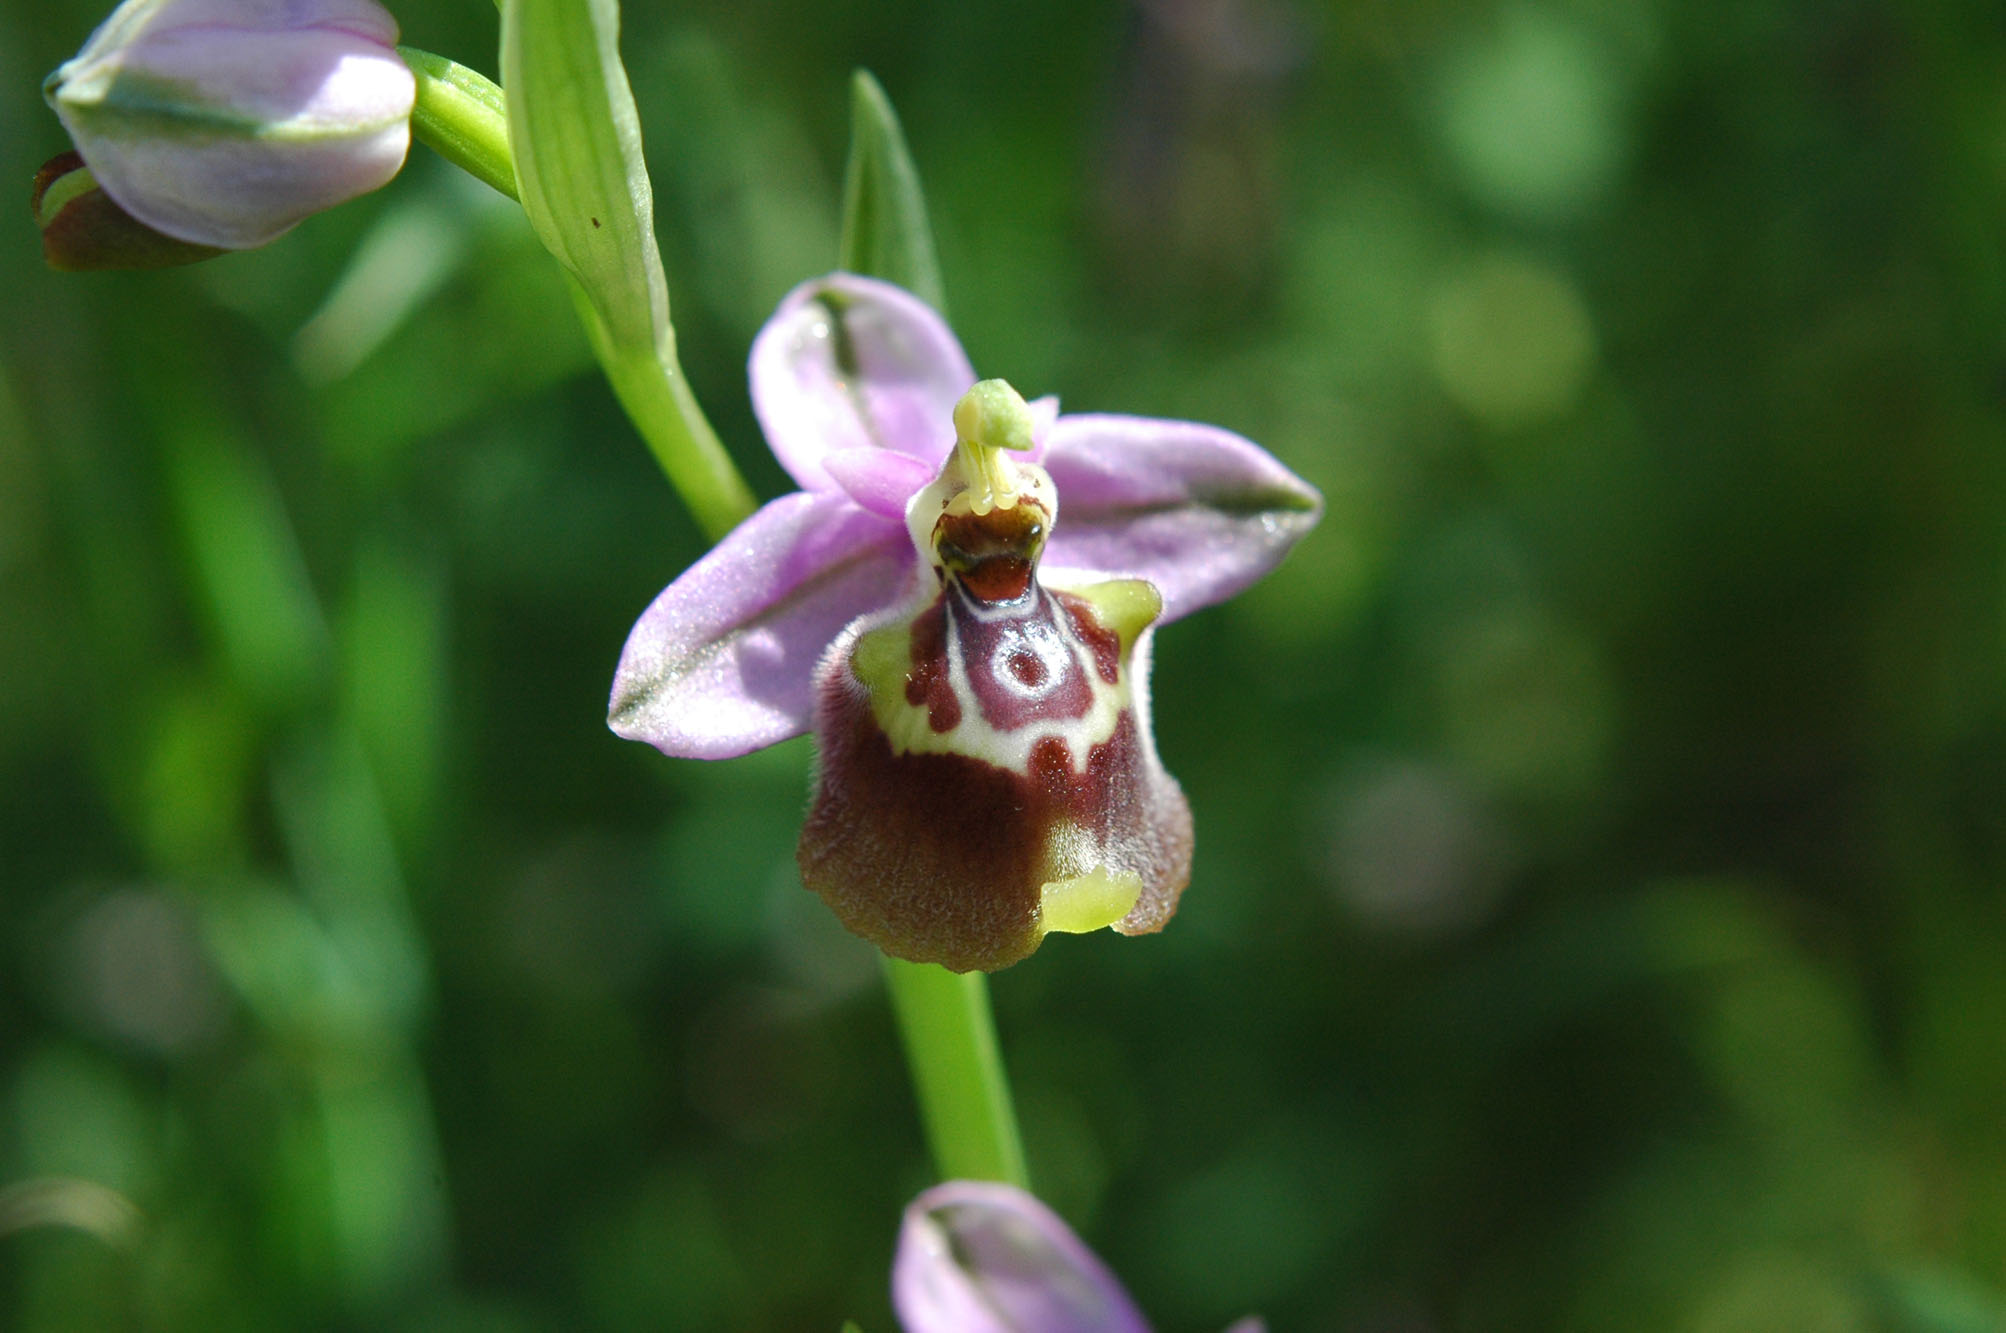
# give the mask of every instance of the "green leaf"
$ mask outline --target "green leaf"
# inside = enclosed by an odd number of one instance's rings
[[[618,52],[617,0],[504,0],[501,31],[501,61],[521,202],[540,239],[582,286],[616,345],[655,346],[669,337],[669,298],[653,227],[653,199],[643,159],[638,116]]]
[[[838,267],[853,273],[881,278],[904,287],[945,314],[943,286],[920,182],[897,117],[879,83],[866,71],[857,69],[852,78],[852,144],[846,173],[844,220]]]
[[[653,227],[653,196],[644,161],[637,112],[618,52],[618,0],[502,0],[502,59],[508,126],[521,202],[535,231],[572,277],[589,339],[620,401],[699,523],[716,540],[753,511],[754,500],[691,394],[676,355],[666,282]]]

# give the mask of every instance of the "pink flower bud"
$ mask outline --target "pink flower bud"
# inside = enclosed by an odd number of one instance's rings
[[[236,249],[261,246],[309,215],[385,184],[401,167],[408,145],[416,82],[395,48],[397,24],[374,0],[127,0],[45,84],[44,93],[103,191],[127,213],[155,231],[189,243]]]

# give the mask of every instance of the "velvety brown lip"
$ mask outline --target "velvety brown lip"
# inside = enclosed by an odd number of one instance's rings
[[[796,853],[805,885],[823,897],[848,929],[898,957],[941,964],[957,971],[997,970],[1030,955],[1043,939],[1038,907],[1044,882],[1097,868],[1141,877],[1142,898],[1116,929],[1131,934],[1155,931],[1168,920],[1189,877],[1192,838],[1189,808],[1174,780],[1153,764],[1132,713],[1124,712],[1110,738],[1090,749],[1083,766],[1076,769],[1055,737],[1035,747],[1029,773],[1016,773],[963,754],[894,754],[864,695],[845,679],[848,667],[840,665],[822,680],[821,780]],[[1080,831],[1093,851],[1088,865],[1057,852],[1062,825]]]

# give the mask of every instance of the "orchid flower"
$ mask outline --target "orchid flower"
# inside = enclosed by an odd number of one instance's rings
[[[1149,1326],[1119,1281],[1057,1215],[1030,1194],[1007,1184],[952,1180],[923,1192],[905,1210],[893,1267],[892,1300],[905,1333],[1149,1333]],[[1263,1333],[1265,1325],[1256,1318],[1237,1321],[1226,1333]]]
[[[659,595],[631,632],[614,681],[609,721],[617,733],[687,758],[734,757],[814,728],[819,744],[817,789],[798,852],[804,878],[852,929],[895,957],[993,971],[1030,954],[1049,930],[1160,930],[1190,876],[1189,807],[1153,747],[1147,692],[1150,629],[1234,594],[1271,569],[1320,514],[1317,492],[1251,442],[1215,426],[1118,416],[1059,415],[1053,399],[1028,404],[1002,381],[978,382],[965,354],[939,315],[899,287],[838,273],[792,291],[754,342],[750,363],[753,403],[773,453],[803,489],[768,503]]]

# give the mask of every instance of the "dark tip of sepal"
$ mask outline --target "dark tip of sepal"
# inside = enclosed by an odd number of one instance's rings
[[[227,252],[219,248],[195,244],[164,235],[129,215],[98,186],[80,155],[71,150],[49,160],[37,171],[31,193],[31,210],[41,231],[46,263],[53,269],[65,272],[156,269],[192,264]]]

